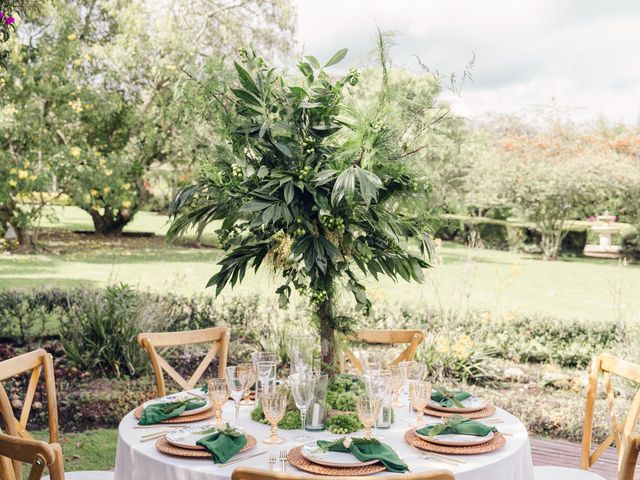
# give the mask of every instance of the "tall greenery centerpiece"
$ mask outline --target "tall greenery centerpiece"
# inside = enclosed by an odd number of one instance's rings
[[[169,238],[180,236],[195,226],[200,234],[211,222],[222,221],[217,233],[222,247],[227,253],[219,262],[220,269],[208,282],[219,293],[228,285],[234,286],[242,281],[248,268],[256,270],[265,264],[283,281],[277,289],[281,306],[287,305],[294,289],[308,298],[319,326],[323,367],[332,373],[335,362],[335,332],[349,332],[352,327],[350,319],[336,313],[336,301],[339,291],[351,292],[359,309],[369,310],[371,304],[361,277],[383,275],[421,282],[431,250],[430,238],[402,208],[407,197],[427,195],[426,181],[415,173],[416,164],[408,159],[417,150],[408,138],[411,121],[394,128],[384,120],[392,108],[387,79],[388,65],[382,54],[383,85],[374,104],[358,109],[348,102],[350,90],[359,82],[359,73],[353,69],[335,80],[323,70],[340,62],[348,51],[344,49],[337,52],[324,66],[312,55],[297,64],[302,77],[298,83],[277,72],[254,53],[241,51],[242,63],[235,63],[232,77],[218,71],[200,82],[190,96],[191,105],[216,126],[220,141],[210,149],[210,161],[203,164],[197,181],[181,190],[174,199],[171,210],[174,220],[169,232]]]

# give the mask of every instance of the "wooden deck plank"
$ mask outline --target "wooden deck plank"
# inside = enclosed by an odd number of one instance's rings
[[[549,465],[576,468],[580,468],[581,444],[571,442],[539,439],[531,438],[531,444],[533,463],[535,465]],[[617,454],[615,448],[608,448],[591,469],[591,471],[600,475],[609,480],[617,480]],[[640,465],[636,470],[638,475],[640,475]]]

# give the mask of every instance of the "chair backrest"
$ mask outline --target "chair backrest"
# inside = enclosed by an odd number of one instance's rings
[[[640,385],[640,365],[635,364],[603,353],[595,359],[592,365],[587,393],[582,445],[581,468],[586,470],[591,467],[608,447],[615,443],[618,455],[618,471],[620,472],[623,461],[627,456],[627,450],[629,442],[635,432],[637,422],[640,411],[640,389],[637,390],[623,421],[619,420],[612,381],[612,376],[617,376]],[[611,431],[604,441],[592,451],[592,437],[595,407],[599,380],[601,371],[603,375],[603,381],[609,413]]]
[[[627,441],[627,447],[625,450],[625,454],[622,459],[620,471],[618,476],[619,480],[633,480],[636,468],[637,458],[640,451],[640,435],[634,433]]]
[[[0,480],[22,480],[22,464],[26,463],[31,466],[28,480],[40,480],[44,471],[48,467],[51,480],[64,480],[64,472],[62,452],[59,443],[49,444],[45,442],[31,439],[26,439],[0,433]]]
[[[347,476],[348,477],[330,476],[317,476],[306,474],[279,472],[258,469],[245,467],[241,467],[234,470],[230,480],[308,480],[312,479],[323,480],[370,480],[370,477]],[[437,470],[421,473],[416,473],[376,477],[376,480],[454,480],[453,474],[445,470]]]
[[[26,429],[30,412],[41,374],[43,374],[47,398],[50,443],[57,443],[59,439],[57,401],[56,396],[54,372],[52,356],[42,348],[34,351],[5,360],[0,363],[0,413],[4,421],[7,434],[25,438],[31,438]],[[3,381],[26,372],[31,372],[19,420],[14,415],[12,405],[4,385]]]
[[[383,344],[387,345],[402,344],[407,344],[406,349],[399,354],[390,364],[394,365],[404,361],[409,361],[413,360],[418,347],[423,341],[425,337],[424,333],[420,330],[384,330],[366,329],[364,330],[356,330],[353,334],[346,337],[346,341],[357,342],[363,342],[371,344]],[[350,361],[354,367],[358,372],[363,373],[363,368],[360,361],[349,348],[345,347],[344,353],[340,358],[340,368],[342,373],[346,373],[346,358]]]
[[[230,334],[229,328],[223,327],[214,327],[199,330],[179,332],[141,333],[138,337],[138,343],[148,352],[154,370],[159,398],[166,395],[166,390],[163,370],[182,388],[186,390],[194,388],[217,354],[218,356],[218,377],[223,378],[226,368]],[[194,345],[203,343],[211,343],[210,347],[202,361],[188,381],[184,378],[159,355],[156,348]]]

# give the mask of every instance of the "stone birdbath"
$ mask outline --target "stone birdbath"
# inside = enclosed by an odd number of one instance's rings
[[[586,245],[584,251],[585,256],[604,258],[620,258],[620,246],[613,245],[612,236],[620,231],[620,226],[616,223],[617,217],[606,212],[602,215],[599,215],[596,222],[591,226],[591,230],[599,235],[599,242],[597,245],[591,244]]]

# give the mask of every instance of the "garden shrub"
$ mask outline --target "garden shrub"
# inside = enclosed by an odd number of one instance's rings
[[[102,375],[120,377],[137,375],[146,368],[148,361],[145,353],[137,344],[136,336],[142,331],[154,329],[148,317],[142,315],[142,299],[131,287],[122,284],[108,287],[104,292],[96,292],[70,308],[67,316],[62,317],[60,325],[60,333],[65,352],[71,362],[79,368]]]
[[[640,260],[640,234],[635,231],[630,231],[622,236],[621,243],[621,252],[624,257],[628,259],[636,260]]]

